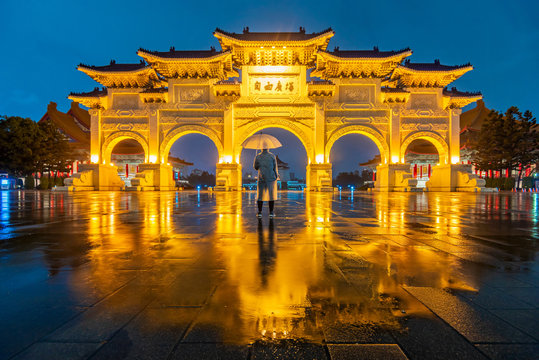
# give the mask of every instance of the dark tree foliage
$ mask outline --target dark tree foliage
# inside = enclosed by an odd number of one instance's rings
[[[369,169],[364,169],[360,174],[358,170],[351,172],[340,172],[333,181],[333,185],[336,186],[346,187],[351,186],[358,188],[363,185],[365,181],[372,180],[372,171],[368,170]]]
[[[188,182],[195,187],[198,186],[203,186],[201,187],[208,186],[214,186],[215,184],[215,175],[211,174],[206,171],[198,172],[193,171],[187,178]]]
[[[515,107],[511,107],[503,114],[496,111],[492,111],[487,119],[483,123],[475,149],[474,162],[478,169],[484,171],[492,170],[497,171],[519,169],[519,174],[518,179],[520,180],[523,171],[539,161],[539,136],[537,129],[536,120],[530,111],[521,112]]]
[[[34,173],[48,171],[52,172],[61,171],[66,171],[70,158],[71,153],[69,143],[65,137],[54,124],[47,122],[37,123],[27,118],[2,116],[0,119],[0,152],[2,155],[0,158],[0,169],[7,171],[12,174],[19,177],[26,176]]]
[[[28,175],[36,171],[42,159],[43,154],[41,147],[40,133],[38,124],[28,118],[14,117],[7,117],[5,116],[0,119],[0,154],[3,154],[0,158],[0,169],[4,170],[18,177]]]

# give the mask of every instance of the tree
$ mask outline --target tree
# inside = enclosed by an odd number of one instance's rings
[[[66,138],[53,123],[49,122],[36,123],[32,120],[27,118],[2,116],[0,119],[0,155],[0,169],[4,170],[16,176],[20,177],[35,173],[47,171],[51,172],[62,171],[66,171],[72,152]]]
[[[214,186],[215,184],[215,175],[211,174],[206,171],[201,171],[195,168],[187,178],[188,182],[192,185],[196,187],[197,186]]]
[[[333,183],[334,185],[344,187],[353,186],[357,188],[358,188],[362,185],[364,181],[359,173],[357,170],[353,172],[340,172],[334,180]]]
[[[513,169],[519,169],[518,181],[520,179],[523,171],[539,160],[539,144],[537,131],[536,120],[530,111],[526,111],[523,115],[516,107],[510,107],[503,115],[497,111],[492,111],[482,125],[474,153],[474,163],[481,171],[501,171],[507,168],[511,173]]]
[[[39,133],[39,127],[35,122],[27,118],[3,116],[0,120],[0,152],[2,155],[0,158],[0,168],[18,177],[24,176],[35,172],[42,155]]]
[[[34,177],[30,174],[25,177],[25,181],[24,185],[25,189],[29,189],[30,190],[35,188],[35,182]]]

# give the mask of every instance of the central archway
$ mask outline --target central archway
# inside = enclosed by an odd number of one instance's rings
[[[276,127],[264,128],[264,133],[275,137],[281,142],[282,147],[270,150],[276,157],[279,175],[279,180],[278,185],[280,190],[300,190],[304,188],[306,184],[307,174],[308,159],[306,150],[298,136],[292,133],[291,131]],[[243,148],[240,156],[240,160],[242,172],[242,186],[249,189],[254,189],[256,186],[257,171],[253,167],[253,162],[257,152],[256,150]]]
[[[238,135],[235,142],[235,153],[237,157],[241,154],[243,142],[248,138],[258,132],[268,128],[278,128],[289,131],[299,139],[303,145],[307,154],[308,163],[311,163],[314,158],[314,151],[311,138],[306,133],[295,121],[281,118],[266,118],[268,119],[256,120],[249,126],[244,129],[238,129]],[[237,161],[239,161],[238,157]]]

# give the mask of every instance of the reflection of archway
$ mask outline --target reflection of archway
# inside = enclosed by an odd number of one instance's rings
[[[328,140],[326,144],[325,153],[325,161],[328,162],[331,150],[335,142],[340,138],[346,135],[354,133],[364,135],[373,141],[378,148],[381,158],[382,162],[387,163],[387,157],[389,153],[389,148],[383,136],[377,131],[372,128],[366,126],[360,125],[352,125],[343,127],[332,133]]]
[[[116,132],[108,136],[104,142],[102,146],[103,152],[103,159],[106,163],[110,163],[113,150],[115,146],[119,143],[124,140],[131,139],[137,141],[141,145],[144,152],[144,158],[147,163],[148,159],[148,146],[147,141],[143,137],[136,133],[127,131],[122,131],[120,132]]]
[[[433,132],[422,131],[411,134],[407,137],[401,145],[400,154],[401,161],[404,157],[408,146],[415,140],[420,139],[428,141],[434,145],[437,149],[440,161],[440,164],[449,164],[448,157],[449,151],[448,146],[444,139],[439,135]]]
[[[161,143],[160,154],[163,161],[167,156],[167,158],[173,144],[180,138],[185,135],[195,133],[204,135],[211,139],[216,147],[218,152],[219,159],[221,159],[223,155],[223,145],[221,140],[216,132],[212,130],[202,126],[196,125],[184,125],[176,128],[168,133]]]
[[[236,144],[235,146],[236,154],[241,154],[242,148],[241,144],[248,138],[257,132],[261,131],[268,128],[280,128],[289,131],[297,137],[303,145],[307,154],[308,163],[312,162],[314,152],[311,140],[300,127],[296,125],[293,121],[279,118],[280,119],[269,119],[257,120],[250,126],[245,129],[242,129],[240,134],[237,138]]]

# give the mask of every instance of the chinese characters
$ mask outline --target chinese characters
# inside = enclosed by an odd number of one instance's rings
[[[280,78],[266,78],[264,79],[258,79],[254,80],[252,89],[254,93],[273,94],[293,94],[297,88],[294,79],[289,80]]]

